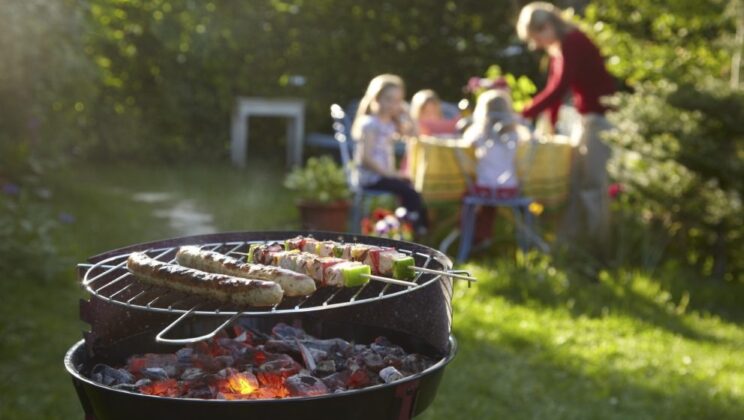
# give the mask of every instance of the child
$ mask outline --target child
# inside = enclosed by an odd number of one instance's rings
[[[404,134],[410,134],[413,130],[404,107],[404,84],[401,78],[395,75],[383,74],[372,79],[361,102],[352,126],[351,135],[357,142],[355,150],[355,161],[359,169],[359,184],[366,189],[392,192],[401,199],[402,205],[407,211],[408,218],[414,224],[417,234],[425,234],[428,226],[427,213],[421,197],[414,189],[409,178],[395,170],[394,140]]]
[[[433,90],[428,89],[417,92],[413,97],[411,103],[411,117],[415,123],[419,134],[432,136],[446,134],[453,134],[457,131],[456,127],[457,119],[446,119],[443,114],[441,104],[441,100]]]
[[[518,142],[521,136],[517,122],[513,112],[509,92],[502,90],[489,90],[479,96],[473,116],[473,124],[464,132],[464,138],[472,143],[475,150],[477,160],[476,171],[476,181],[473,192],[481,196],[503,199],[516,197],[519,192],[514,159]],[[475,243],[482,242],[490,237],[495,213],[495,207],[486,207],[481,209],[476,218]]]

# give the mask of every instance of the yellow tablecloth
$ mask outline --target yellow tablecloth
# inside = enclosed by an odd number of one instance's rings
[[[428,137],[420,137],[409,140],[407,154],[408,165],[407,169],[416,190],[421,193],[425,201],[429,202],[444,201],[459,201],[467,188],[465,176],[474,177],[474,166],[466,164],[462,168],[458,162],[455,151],[459,149],[468,157],[467,161],[474,162],[474,156],[473,149],[461,139],[444,139]]]
[[[429,202],[444,201],[459,201],[466,190],[466,176],[473,181],[475,172],[475,161],[474,150],[463,139],[444,139],[428,137],[420,137],[409,140],[407,152],[407,170],[416,190],[421,193],[424,199]],[[572,146],[566,137],[554,136],[543,141],[524,141],[519,143],[515,160],[518,178],[524,195],[531,197],[547,206],[557,206],[562,204],[568,196],[571,166]],[[460,164],[456,154],[459,149],[463,157]]]
[[[554,207],[562,205],[568,198],[570,183],[573,147],[568,138],[564,136],[554,136],[540,141],[526,141],[519,144],[516,155],[516,167],[518,179],[524,195],[531,197],[547,207]]]

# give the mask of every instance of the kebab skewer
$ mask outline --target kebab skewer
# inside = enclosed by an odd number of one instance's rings
[[[391,247],[380,247],[372,245],[355,243],[342,243],[329,240],[320,241],[310,237],[298,236],[285,241],[285,249],[290,250],[295,249],[316,254],[322,256],[333,256],[350,260],[362,262],[371,266],[373,274],[408,280],[413,279],[416,272],[421,272],[446,276],[457,279],[473,282],[478,281],[473,277],[416,266],[413,256],[402,253]]]
[[[313,238],[299,236],[285,241],[285,250],[299,250],[323,256],[332,256],[347,260],[360,262],[370,266],[373,274],[378,275],[389,276],[395,279],[409,280],[415,278],[415,272],[411,268],[415,266],[415,261],[413,257],[399,252],[393,248],[383,248],[370,245],[353,243],[345,244],[333,241],[319,241]]]
[[[297,249],[291,250],[285,250],[283,245],[279,244],[265,245],[252,244],[247,255],[248,262],[269,265],[273,265],[308,275],[316,281],[320,286],[351,287],[359,286],[368,283],[370,279],[405,286],[416,286],[415,283],[392,279],[373,275],[369,265],[356,261],[335,257],[328,256],[322,257],[316,254],[301,251]]]

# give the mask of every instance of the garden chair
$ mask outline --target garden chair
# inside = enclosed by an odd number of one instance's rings
[[[354,233],[361,233],[361,221],[365,210],[367,198],[378,196],[394,196],[390,193],[382,191],[363,188],[358,182],[358,178],[356,175],[356,168],[352,159],[354,147],[354,143],[351,136],[351,125],[353,121],[353,115],[348,115],[341,106],[337,104],[333,104],[330,109],[331,115],[333,122],[334,137],[338,145],[340,154],[341,162],[345,172],[348,185],[352,195],[352,205],[350,219],[351,226],[350,231]]]
[[[467,260],[473,245],[475,226],[476,210],[478,206],[484,206],[511,209],[514,218],[516,241],[518,247],[524,251],[528,250],[532,244],[536,244],[542,249],[545,244],[534,231],[534,219],[529,207],[534,202],[533,198],[522,196],[507,198],[484,197],[475,193],[474,182],[471,178],[467,169],[472,164],[461,150],[455,150],[457,161],[465,177],[467,189],[462,201],[460,236],[460,243],[457,255],[457,261],[461,263]]]

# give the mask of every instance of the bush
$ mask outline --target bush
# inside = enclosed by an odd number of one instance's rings
[[[348,199],[350,195],[344,170],[329,156],[323,156],[319,158],[313,157],[309,158],[304,168],[296,168],[290,173],[287,176],[284,183],[285,187],[295,192],[298,199],[302,201],[308,202],[331,203]]]
[[[626,191],[621,197],[625,208],[646,226],[657,224],[664,226],[670,238],[669,249],[699,268],[703,273],[732,279],[742,274],[744,267],[744,233],[741,220],[742,208],[741,198],[744,188],[744,127],[744,92],[730,89],[725,83],[711,79],[694,85],[677,85],[667,81],[639,85],[634,94],[622,94],[613,100],[616,110],[609,115],[617,129],[605,137],[619,150],[610,165],[610,172]]]

